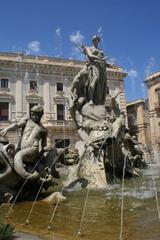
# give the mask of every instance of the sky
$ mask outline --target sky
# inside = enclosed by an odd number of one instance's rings
[[[160,7],[160,1],[158,0],[66,0],[0,0],[0,52],[19,52],[24,51],[28,54],[39,55],[46,55],[54,57],[60,57],[83,60],[84,56],[76,46],[81,44],[90,45],[92,36],[98,33],[101,37],[101,41],[100,48],[104,49],[105,55],[109,57],[109,61],[122,67],[129,74],[125,81],[125,87],[127,100],[132,101],[141,98],[147,98],[146,88],[143,82],[147,75],[160,70],[160,49],[159,45],[160,41],[160,17],[159,13]]]

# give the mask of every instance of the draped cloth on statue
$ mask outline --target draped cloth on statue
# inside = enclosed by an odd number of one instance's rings
[[[92,82],[92,74],[93,68],[95,72],[97,70],[94,68],[97,68],[98,74],[99,76],[97,81],[96,82],[96,83],[93,95],[93,103],[96,105],[103,105],[105,103],[106,95],[107,82],[106,69],[106,62],[102,61],[97,61],[89,67],[91,68],[89,87],[87,88],[89,89]],[[90,98],[90,91],[88,91],[88,98]]]

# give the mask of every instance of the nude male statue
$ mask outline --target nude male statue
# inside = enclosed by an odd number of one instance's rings
[[[83,105],[86,103],[87,99],[87,95],[88,79],[88,74],[87,65],[85,65],[79,72],[75,77],[73,80],[71,87],[70,95],[71,99],[70,108],[70,113],[77,128],[79,128],[79,125],[76,119],[76,111],[78,111],[80,112]]]
[[[33,179],[38,177],[39,176],[38,172],[34,171],[34,173],[30,173],[25,170],[24,163],[27,162],[36,163],[37,158],[38,160],[39,151],[45,148],[47,144],[46,145],[47,139],[47,129],[42,125],[40,121],[43,115],[44,111],[42,107],[38,105],[34,106],[31,110],[31,114],[30,118],[21,118],[19,122],[12,124],[7,128],[1,131],[0,134],[2,136],[6,135],[8,131],[15,130],[21,128],[21,137],[17,147],[15,156],[14,157],[14,167],[16,172],[24,179],[31,178]]]

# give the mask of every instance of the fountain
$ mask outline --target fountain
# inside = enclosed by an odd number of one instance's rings
[[[70,225],[70,231],[74,231],[74,239],[83,235],[84,229],[88,233],[89,239],[94,239],[91,228],[92,224],[90,221],[88,225],[84,222],[88,210],[90,212],[89,219],[93,218],[92,211],[95,213],[95,222],[98,218],[98,226],[101,227],[100,222],[99,213],[92,209],[99,208],[99,203],[96,201],[101,201],[102,209],[99,210],[105,226],[109,225],[109,219],[114,218],[113,213],[119,209],[118,222],[116,229],[116,233],[113,239],[123,239],[124,213],[124,197],[127,193],[125,187],[125,178],[133,178],[134,185],[139,184],[135,177],[139,176],[142,168],[146,166],[143,155],[135,136],[131,135],[129,130],[125,124],[125,117],[124,112],[120,109],[116,98],[121,92],[112,97],[107,86],[106,67],[114,67],[107,62],[103,52],[98,47],[100,40],[100,36],[94,35],[92,40],[93,46],[89,47],[82,45],[80,50],[87,56],[87,61],[83,68],[74,78],[71,86],[70,99],[70,112],[80,137],[79,141],[75,143],[75,146],[70,146],[64,149],[57,149],[53,147],[47,146],[47,130],[41,123],[41,118],[43,114],[43,108],[39,105],[32,108],[30,118],[24,118],[1,131],[0,172],[0,202],[11,202],[8,212],[13,222],[12,211],[14,207],[14,222],[19,222],[18,218],[26,224],[29,231],[33,233],[37,232],[41,223],[41,219],[33,216],[33,212],[36,208],[38,203],[39,208],[38,212],[44,221],[46,230],[52,230],[51,233],[46,232],[41,235],[53,237],[55,229],[62,226],[61,220],[56,218],[56,211],[62,211],[59,216],[64,217],[64,224],[71,219],[66,218],[74,212],[78,220],[74,219],[73,230]],[[19,128],[22,130],[19,144],[17,148],[13,145],[9,144],[5,138],[6,132]],[[59,209],[59,203],[66,199],[62,194],[67,194],[67,199],[71,201],[74,196],[74,204],[69,201]],[[159,214],[158,196],[155,179],[152,176],[156,198],[158,212]],[[60,193],[55,192],[58,177],[62,185]],[[119,194],[121,200],[120,204],[116,205],[114,197]],[[22,206],[25,208],[25,214],[19,211],[19,217],[15,215]],[[116,190],[119,183],[119,178],[122,183],[121,191]],[[68,175],[64,178],[63,171],[67,167]],[[78,203],[84,206],[79,210],[75,209]],[[134,207],[130,206],[128,202],[128,211],[134,211]],[[81,117],[81,122],[76,119],[77,111]],[[90,195],[94,199],[89,206]],[[105,239],[102,231],[100,239]],[[108,213],[104,213],[104,208],[107,208]],[[33,231],[32,223],[37,230]],[[54,207],[48,203],[55,203]],[[99,236],[98,235],[95,228],[95,236]],[[126,213],[130,218],[130,212]],[[73,191],[79,189],[80,187],[81,191]],[[32,200],[34,202],[23,202]],[[117,229],[120,226],[119,234]],[[59,164],[63,168],[58,168]],[[22,203],[15,204],[17,201]],[[86,224],[88,229],[83,226]],[[46,193],[51,195],[47,197]],[[104,199],[107,199],[107,205]],[[107,236],[111,236],[110,232]]]
[[[73,166],[65,183],[68,186],[73,186],[75,180],[75,184],[78,184],[78,178],[80,182],[87,182],[87,188],[106,188],[108,183],[117,177],[122,178],[124,162],[126,162],[124,177],[131,177],[138,176],[139,172],[137,168],[143,166],[144,163],[143,158],[143,154],[139,146],[135,136],[131,136],[128,129],[125,125],[125,117],[123,111],[120,110],[116,99],[120,92],[115,96],[113,98],[107,91],[106,67],[112,67],[112,65],[106,62],[103,52],[97,47],[100,40],[99,36],[95,35],[92,40],[94,46],[88,47],[82,46],[82,52],[87,56],[87,63],[79,73],[75,77],[72,84],[71,89],[70,111],[78,132],[81,139],[75,146],[79,152],[79,161],[77,166]],[[76,118],[76,111],[82,116],[82,121],[80,124]]]

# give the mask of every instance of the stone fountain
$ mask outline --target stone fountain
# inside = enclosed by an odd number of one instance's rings
[[[6,202],[15,200],[26,200],[35,199],[37,192],[43,189],[47,190],[49,186],[54,186],[55,182],[54,179],[61,177],[56,169],[56,165],[60,163],[67,166],[69,174],[63,183],[64,189],[71,188],[79,184],[83,187],[98,189],[105,189],[110,182],[117,178],[121,178],[125,169],[124,177],[134,177],[139,175],[139,168],[144,167],[143,153],[140,148],[135,136],[131,136],[128,129],[125,125],[125,117],[124,112],[120,109],[116,99],[119,93],[114,97],[109,94],[109,90],[107,84],[106,70],[107,66],[112,67],[112,64],[107,63],[103,51],[98,48],[100,37],[95,35],[92,40],[93,46],[89,47],[81,46],[81,50],[87,56],[87,61],[82,70],[80,70],[73,80],[70,95],[70,112],[80,137],[80,139],[76,144],[65,149],[58,149],[47,146],[47,130],[41,123],[41,118],[43,114],[43,109],[40,105],[32,108],[30,118],[22,118],[19,122],[11,124],[8,128],[1,131],[0,168],[0,202]],[[17,129],[21,129],[21,136],[20,141],[16,148],[13,144],[9,144],[4,138],[8,131]],[[81,117],[81,122],[77,121],[76,116],[78,112]]]
[[[87,61],[84,67],[75,77],[71,85],[70,109],[71,115],[74,121],[81,140],[76,143],[75,148],[78,149],[79,155],[79,160],[78,164],[71,167],[67,181],[65,182],[66,186],[72,186],[80,181],[82,184],[87,182],[88,188],[106,188],[108,183],[115,178],[122,178],[124,163],[125,160],[125,177],[134,177],[139,175],[139,167],[143,167],[145,163],[143,159],[143,153],[140,148],[135,136],[131,136],[128,129],[125,125],[125,117],[124,112],[120,109],[116,99],[120,92],[114,97],[109,94],[109,89],[107,85],[106,67],[113,68],[111,64],[107,63],[103,51],[98,48],[98,45],[100,41],[100,37],[96,35],[92,39],[93,46],[89,47],[81,46],[82,52],[86,55]],[[76,118],[77,111],[80,115],[82,120],[79,123]]]

